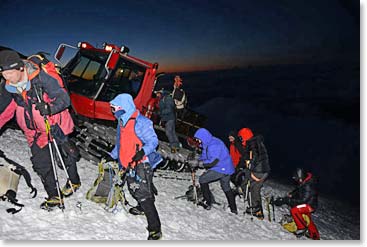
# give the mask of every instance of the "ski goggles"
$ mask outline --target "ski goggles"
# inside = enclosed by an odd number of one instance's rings
[[[122,110],[124,109],[120,106],[114,105],[110,105],[111,108],[111,112],[114,113],[118,111]]]

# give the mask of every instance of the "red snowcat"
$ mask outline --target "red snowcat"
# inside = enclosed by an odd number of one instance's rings
[[[165,73],[157,73],[158,63],[151,63],[129,55],[129,48],[105,43],[100,49],[86,42],[79,42],[77,46],[65,44],[60,44],[55,54],[55,58],[61,66],[61,73],[63,77],[72,102],[72,110],[76,126],[76,133],[73,139],[80,150],[82,157],[93,162],[98,162],[115,146],[116,126],[116,121],[110,110],[109,101],[119,94],[128,93],[133,96],[135,104],[140,111],[144,113],[153,94],[157,80]],[[163,169],[170,168],[180,172],[186,169],[185,165],[187,158],[192,152],[186,142],[186,138],[193,135],[204,123],[205,117],[188,109],[184,119],[177,119],[176,131],[182,145],[179,151],[175,153],[171,153],[165,133],[156,114],[153,114],[154,127],[159,139],[159,151],[164,159],[159,167]]]

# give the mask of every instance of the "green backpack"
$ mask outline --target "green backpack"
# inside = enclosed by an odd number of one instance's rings
[[[123,208],[127,211],[126,207],[128,204],[124,194],[123,187],[125,183],[125,175],[119,171],[118,163],[113,161],[107,163],[103,158],[98,164],[98,177],[94,182],[92,187],[88,191],[86,195],[86,199],[90,200],[97,203],[102,203],[106,206],[103,208],[107,211],[114,213],[118,211],[118,206],[119,202],[122,204]]]

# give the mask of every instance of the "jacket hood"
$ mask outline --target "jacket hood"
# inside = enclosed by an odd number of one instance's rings
[[[254,136],[252,131],[250,130],[252,129],[246,128],[242,128],[242,129],[238,131],[238,137],[239,135],[242,139],[242,144],[245,145],[246,141],[250,139]]]
[[[121,106],[125,112],[120,118],[120,120],[122,120],[124,125],[126,124],[128,120],[131,116],[136,110],[136,106],[135,105],[132,96],[129,94],[127,94],[123,93],[125,94],[120,94],[118,95],[111,101],[110,102],[111,105]]]
[[[205,128],[201,128],[197,130],[194,136],[196,138],[200,139],[202,142],[203,146],[207,146],[211,141],[213,139],[213,135],[206,129]]]

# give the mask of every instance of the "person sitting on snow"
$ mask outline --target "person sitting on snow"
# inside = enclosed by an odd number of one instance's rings
[[[219,139],[215,137],[205,128],[199,128],[194,135],[194,139],[198,142],[202,149],[202,152],[199,160],[189,160],[188,163],[193,168],[198,167],[208,169],[199,178],[200,187],[202,191],[204,199],[201,202],[197,203],[205,208],[205,209],[210,210],[213,203],[209,187],[209,183],[211,183],[220,180],[220,185],[226,196],[231,212],[237,215],[237,208],[235,200],[235,196],[230,186],[230,177],[234,172],[234,167],[228,150],[224,143]]]
[[[311,213],[315,212],[317,208],[318,202],[318,195],[316,187],[317,183],[317,179],[309,172],[305,172],[302,168],[297,168],[292,178],[297,184],[297,188],[284,197],[279,197],[275,199],[272,203],[276,206],[280,206],[285,204],[291,207],[290,211],[294,221],[298,229],[294,232],[297,236],[301,236],[304,234],[309,237],[315,240],[319,240],[320,236],[317,228],[311,218]],[[307,223],[303,216],[304,215],[308,216],[309,221],[308,226]]]

